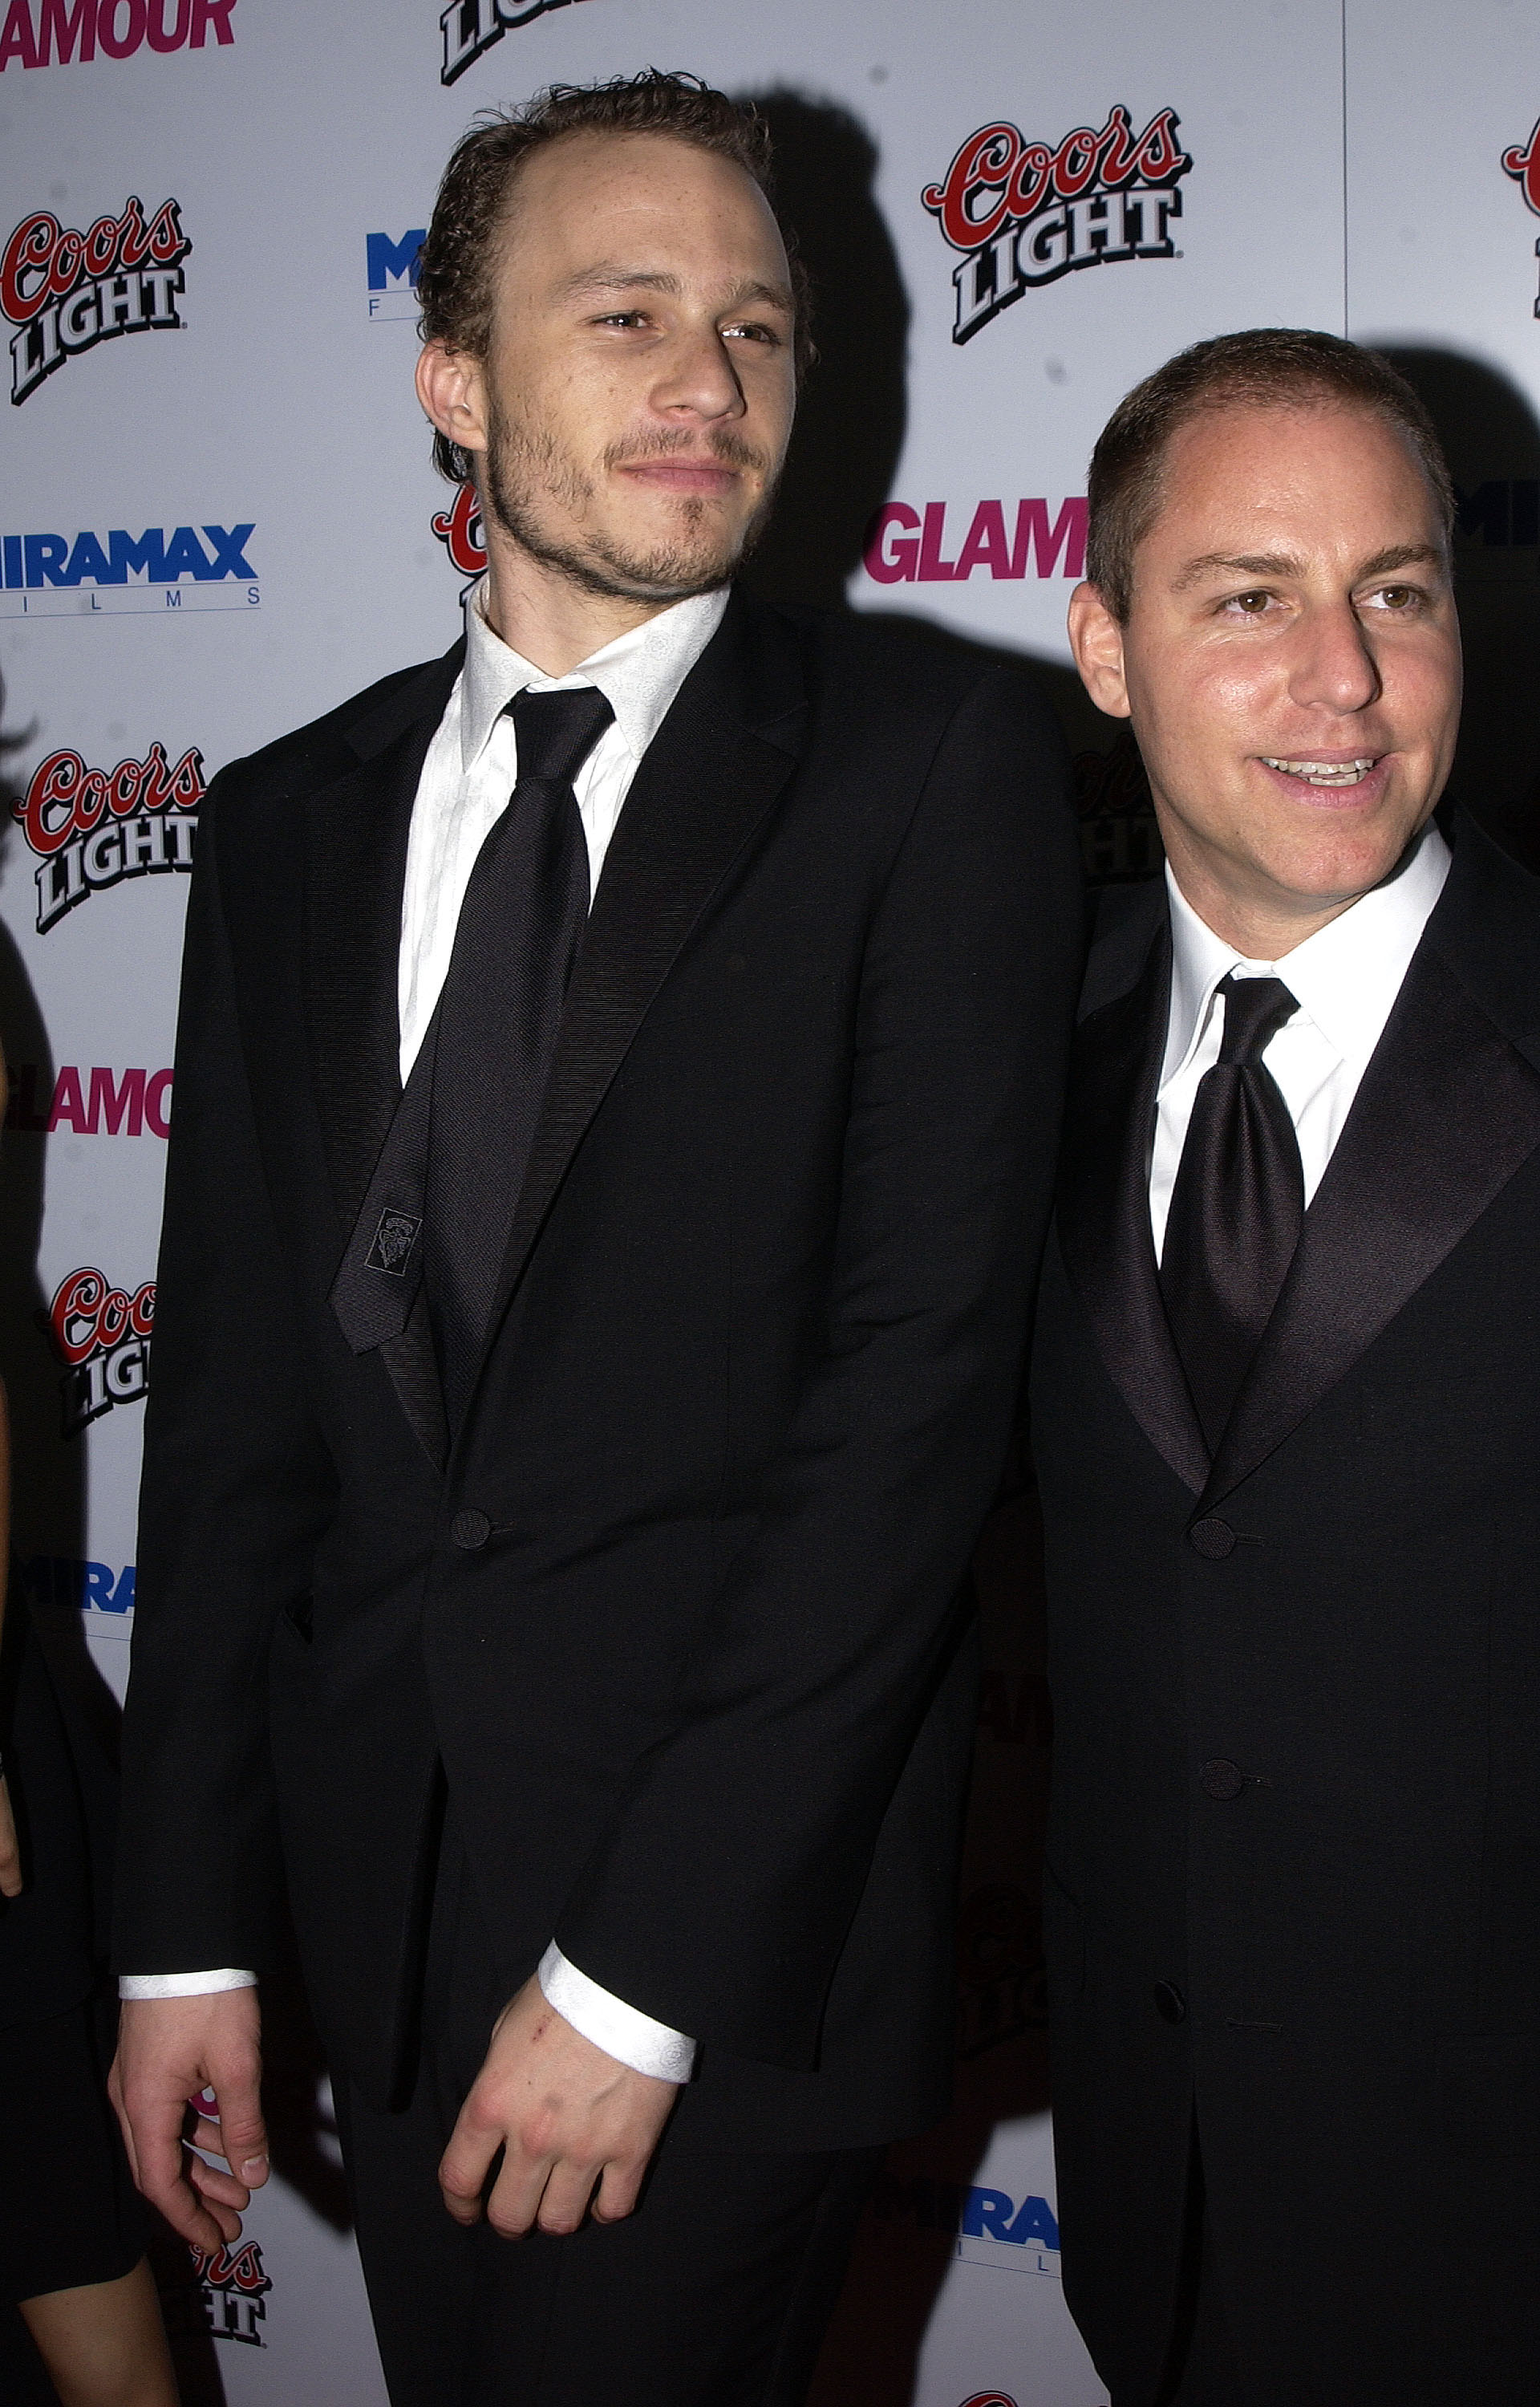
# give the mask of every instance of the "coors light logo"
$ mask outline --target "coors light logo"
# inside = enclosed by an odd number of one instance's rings
[[[1506,149],[1502,155],[1502,164],[1506,173],[1519,182],[1527,204],[1532,211],[1540,214],[1540,119],[1537,119],[1526,144]],[[1533,306],[1534,315],[1540,319],[1540,294]],[[1535,241],[1535,253],[1540,256],[1540,238]]]
[[[71,1273],[57,1288],[46,1318],[56,1354],[66,1368],[62,1386],[62,1433],[67,1440],[117,1405],[142,1402],[148,1390],[156,1289],[153,1282],[143,1283],[133,1292],[115,1287],[95,1266],[83,1266]]]
[[[185,283],[180,264],[192,247],[181,227],[178,202],[168,197],[148,221],[139,197],[131,194],[120,216],[102,215],[84,232],[65,227],[48,210],[33,211],[14,227],[0,258],[0,310],[17,330],[10,339],[13,405],[21,405],[64,363],[108,338],[131,332],[181,327],[177,303]]]
[[[163,744],[156,741],[142,759],[128,755],[109,769],[88,766],[80,754],[71,749],[56,750],[39,764],[13,812],[38,863],[35,873],[37,932],[45,933],[91,895],[148,874],[191,870],[200,805],[205,790],[201,752],[190,747],[173,766]]]
[[[459,488],[452,509],[437,513],[431,520],[431,532],[444,544],[450,562],[463,577],[478,577],[486,568],[487,559],[478,496],[473,484],[464,481]]]
[[[1028,290],[1051,283],[1073,271],[1116,261],[1175,257],[1169,222],[1183,213],[1179,181],[1194,164],[1177,141],[1180,120],[1171,108],[1161,109],[1136,137],[1128,109],[1118,104],[1099,130],[1082,124],[1055,144],[1024,138],[1013,124],[1002,121],[979,128],[959,147],[942,182],[926,186],[920,196],[950,245],[962,255],[953,276],[956,297],[953,341],[965,344]]]

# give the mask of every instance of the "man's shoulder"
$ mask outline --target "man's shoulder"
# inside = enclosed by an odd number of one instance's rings
[[[1152,946],[1162,938],[1170,919],[1165,876],[1158,874],[1152,877],[1109,886],[1096,892],[1093,900],[1091,943],[1078,1016],[1082,1022],[1132,990],[1145,972]]]
[[[314,719],[226,765],[216,781],[215,802],[228,808],[235,800],[277,806],[319,789],[369,759],[412,724],[431,716],[435,723],[446,705],[463,652],[462,642],[445,655],[390,673]]]
[[[907,722],[944,722],[979,689],[997,694],[1001,710],[1015,710],[1047,728],[1053,724],[1046,701],[1028,665],[1010,655],[926,622],[877,613],[750,601],[750,609],[762,621],[777,621],[801,649],[811,681],[838,707]]]
[[[1450,872],[1427,930],[1427,941],[1505,1036],[1540,1067],[1540,880],[1511,856],[1465,809],[1439,814],[1454,853]]]

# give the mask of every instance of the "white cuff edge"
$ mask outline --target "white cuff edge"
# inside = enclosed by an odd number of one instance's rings
[[[553,1940],[538,1966],[537,1978],[547,2002],[584,2037],[637,2072],[676,2084],[687,2083],[694,2070],[696,2041],[636,2010],[598,1985],[569,1961]]]
[[[119,1975],[119,2000],[125,2001],[141,2001],[219,1993],[259,1985],[257,1974],[250,1971],[234,1968],[225,1968],[205,1971],[162,1974]]]

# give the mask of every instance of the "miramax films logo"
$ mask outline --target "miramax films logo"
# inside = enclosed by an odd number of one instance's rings
[[[921,197],[952,247],[962,255],[953,276],[956,297],[953,341],[963,345],[1028,291],[1053,282],[1072,271],[1119,261],[1175,257],[1170,223],[1183,213],[1180,181],[1194,164],[1176,139],[1180,120],[1171,108],[1161,109],[1136,137],[1127,108],[1113,106],[1103,127],[1076,126],[1056,144],[1024,138],[1014,124],[1001,121],[979,128],[959,147],[942,182],[924,187]]]
[[[49,210],[34,211],[14,226],[0,258],[0,311],[17,331],[10,337],[13,405],[21,406],[60,366],[106,340],[133,331],[173,330],[182,326],[177,305],[185,282],[180,263],[192,248],[181,226],[178,202],[168,197],[148,221],[140,198],[131,194],[120,216],[102,215],[85,232],[64,227]]]
[[[1506,173],[1519,182],[1527,204],[1531,210],[1540,216],[1540,119],[1537,119],[1526,144],[1506,149],[1502,155],[1502,164]],[[1540,293],[1533,304],[1533,314],[1540,319]],[[1540,237],[1534,245],[1536,254],[1540,256]]]

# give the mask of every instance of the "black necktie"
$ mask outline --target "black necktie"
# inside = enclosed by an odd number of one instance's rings
[[[451,1424],[459,1425],[484,1340],[501,1265],[552,1060],[561,1009],[586,924],[590,894],[586,846],[572,781],[614,714],[602,692],[586,689],[517,696],[510,707],[516,736],[517,778],[510,803],[482,845],[466,890],[437,1016],[425,1192],[425,1273]]]
[[[1279,979],[1228,977],[1216,990],[1225,1000],[1220,1059],[1198,1085],[1171,1200],[1159,1276],[1166,1313],[1211,1456],[1216,1450],[1237,1392],[1265,1328],[1298,1242],[1304,1213],[1303,1176],[1297,1139],[1284,1097],[1260,1058],[1275,1033],[1297,1008],[1295,998]]]
[[[510,707],[516,737],[517,778],[510,802],[485,839],[465,891],[444,989],[401,1100],[332,1291],[332,1305],[352,1350],[361,1353],[403,1332],[425,1275],[451,1420],[458,1425],[475,1369],[555,1045],[561,1006],[584,931],[589,897],[586,845],[572,781],[614,714],[601,692],[589,689],[518,696]]]

